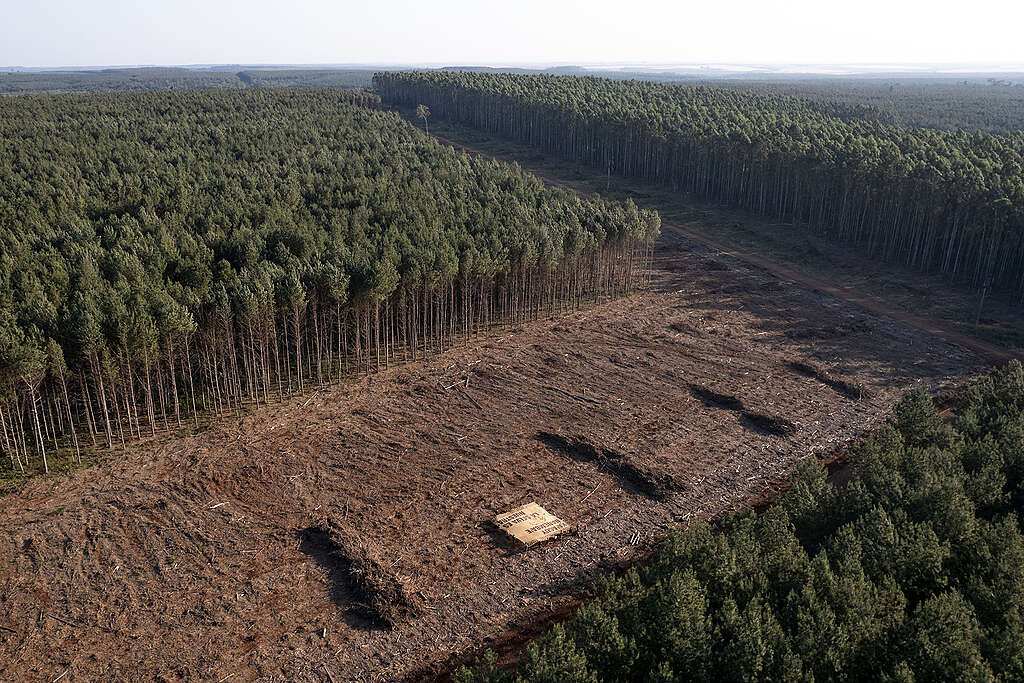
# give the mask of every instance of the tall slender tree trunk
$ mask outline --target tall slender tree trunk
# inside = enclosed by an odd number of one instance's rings
[[[66,409],[67,407],[68,425],[71,433],[77,461],[80,466],[82,462],[80,447],[74,422],[66,381],[63,373],[60,373],[60,378]]]
[[[36,406],[36,392],[34,386],[33,388],[30,383],[29,388],[30,400],[35,427],[38,446],[44,466],[44,473],[49,474],[48,464],[45,446],[39,418]]]
[[[93,352],[93,362],[95,375],[98,381],[98,388],[101,400],[101,405],[104,416],[107,444],[108,449],[113,447],[112,438],[112,430],[102,370],[98,354]]]

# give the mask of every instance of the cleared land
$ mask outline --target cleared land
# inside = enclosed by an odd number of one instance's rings
[[[428,360],[405,365],[219,425],[201,434],[142,449],[64,478],[33,482],[20,493],[0,499],[0,679],[89,680],[267,680],[390,679],[424,674],[510,628],[568,604],[594,573],[641,553],[645,540],[695,516],[712,516],[773,490],[801,456],[827,453],[878,422],[906,388],[942,388],[981,366],[974,355],[924,332],[718,254],[672,233],[660,246],[652,290],[569,316],[496,333]],[[577,533],[524,552],[513,552],[488,523],[495,514],[533,500],[577,528]]]

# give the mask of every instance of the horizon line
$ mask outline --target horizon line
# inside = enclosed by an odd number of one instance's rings
[[[466,67],[502,69],[507,68],[546,68],[575,67],[583,69],[595,69],[628,70],[642,68],[670,71],[675,70],[699,71],[708,70],[728,71],[732,68],[773,70],[783,68],[836,68],[872,70],[876,73],[899,72],[903,69],[924,70],[940,73],[962,72],[966,69],[975,69],[974,73],[1024,71],[1024,62],[976,61],[959,62],[953,61],[845,61],[841,62],[811,61],[794,62],[716,61],[703,62],[688,60],[676,62],[654,61],[609,61],[605,62],[550,60],[504,61],[471,61],[467,60],[427,61],[368,61],[354,62],[206,62],[172,63],[74,64],[65,64],[52,66],[13,64],[0,66],[0,71],[60,71],[111,70],[141,68],[173,68],[190,69],[220,67],[254,68],[259,67],[326,68],[437,68]]]

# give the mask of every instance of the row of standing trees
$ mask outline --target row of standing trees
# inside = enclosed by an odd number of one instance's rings
[[[396,116],[351,105],[375,103],[365,96],[333,90],[274,90],[106,96],[18,97],[0,103],[0,412],[0,445],[12,470],[49,469],[48,454],[61,447],[73,452],[127,444],[166,430],[199,425],[201,417],[279,399],[312,386],[447,348],[482,330],[577,308],[590,299],[623,295],[638,283],[659,226],[658,216],[627,203],[583,199],[544,185],[516,167],[468,157],[438,144]]]
[[[996,134],[1011,134],[1024,129],[1024,82],[1011,84],[994,79],[982,80],[957,78],[844,78],[824,77],[819,79],[802,78],[784,81],[758,79],[718,81],[721,86],[733,89],[789,95],[816,102],[829,103],[838,115],[863,117],[900,125],[951,130],[965,130]]]
[[[1024,298],[1024,131],[1004,136],[903,127],[833,113],[823,104],[775,94],[744,93],[726,89],[589,78],[433,71],[377,73],[374,82],[386,105],[426,103],[436,115],[535,146],[568,159],[667,185],[692,196],[754,211],[760,215],[804,225],[828,238],[852,243],[878,259],[943,274],[979,287],[991,283],[999,292]]]

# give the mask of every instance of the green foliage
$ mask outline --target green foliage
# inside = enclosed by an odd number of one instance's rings
[[[596,671],[592,669],[583,653],[579,649],[575,641],[567,636],[565,629],[556,625],[543,640],[528,647],[523,661],[520,667],[520,679],[528,681],[534,681],[538,683],[595,683],[598,679]]]
[[[161,67],[144,67],[140,68],[122,68],[82,71],[7,72],[0,73],[0,94],[94,92],[137,92],[155,90],[183,90],[233,88],[245,87],[233,72],[213,71],[201,71],[183,68]]]
[[[62,447],[66,435],[78,451],[77,430],[87,429],[90,444],[122,442],[190,421],[198,428],[200,412],[238,409],[244,402],[265,402],[313,382],[338,380],[352,366],[368,368],[436,348],[500,322],[523,321],[597,297],[629,292],[657,234],[658,217],[629,203],[584,199],[560,189],[550,189],[517,167],[469,156],[437,143],[392,113],[371,109],[380,98],[363,90],[249,89],[195,92],[7,97],[0,99],[0,451],[19,474],[32,468],[33,456]]]
[[[993,134],[1004,134],[1024,130],[1024,83],[1016,82],[940,77],[924,79],[903,78],[895,79],[843,77],[823,79],[809,78],[749,80],[731,80],[705,81],[706,85],[753,92],[794,96],[817,103],[840,116],[862,118],[888,123],[942,129],[960,129]]]
[[[940,441],[944,431],[944,426],[934,409],[930,396],[924,390],[918,389],[908,393],[900,403],[894,408],[892,420],[894,427],[901,433],[905,446],[918,447],[924,447]]]
[[[247,70],[238,74],[239,78],[250,86],[263,88],[274,87],[297,87],[372,88],[373,71],[354,69],[274,69],[272,70]]]
[[[953,428],[943,423],[927,394],[911,391],[895,409],[891,421],[857,447],[855,479],[841,489],[828,483],[824,469],[811,457],[800,466],[796,483],[778,504],[759,517],[749,512],[727,519],[719,531],[702,522],[666,539],[646,567],[603,581],[595,595],[564,624],[532,645],[514,674],[500,672],[491,660],[488,671],[463,670],[460,680],[553,680],[557,676],[596,681],[688,680],[770,681],[846,680],[947,681],[1020,680],[1024,664],[1024,531],[1010,490],[1015,457],[999,444],[1015,443],[1024,421],[1024,371],[1016,361],[968,385],[960,399]],[[984,487],[971,473],[984,473]]]
[[[367,89],[372,86],[373,71],[354,69],[278,69],[234,71],[227,70],[160,67],[122,68],[80,71],[0,72],[0,94],[111,92],[139,92],[173,90],[203,90],[216,89],[305,87],[326,88]],[[366,92],[361,98],[364,104],[373,105],[376,97]]]
[[[994,291],[1020,298],[1024,289],[1024,132],[1017,127],[1000,135],[909,127],[868,107],[790,96],[772,88],[742,91],[730,88],[548,75],[421,71],[377,73],[374,81],[385,102],[409,106],[427,104],[437,118],[459,122],[601,170],[658,183],[688,195],[807,227],[825,237],[853,245],[872,257],[947,276],[979,288],[991,284]],[[1009,110],[1022,99],[1016,87],[1015,96],[1003,104]]]

